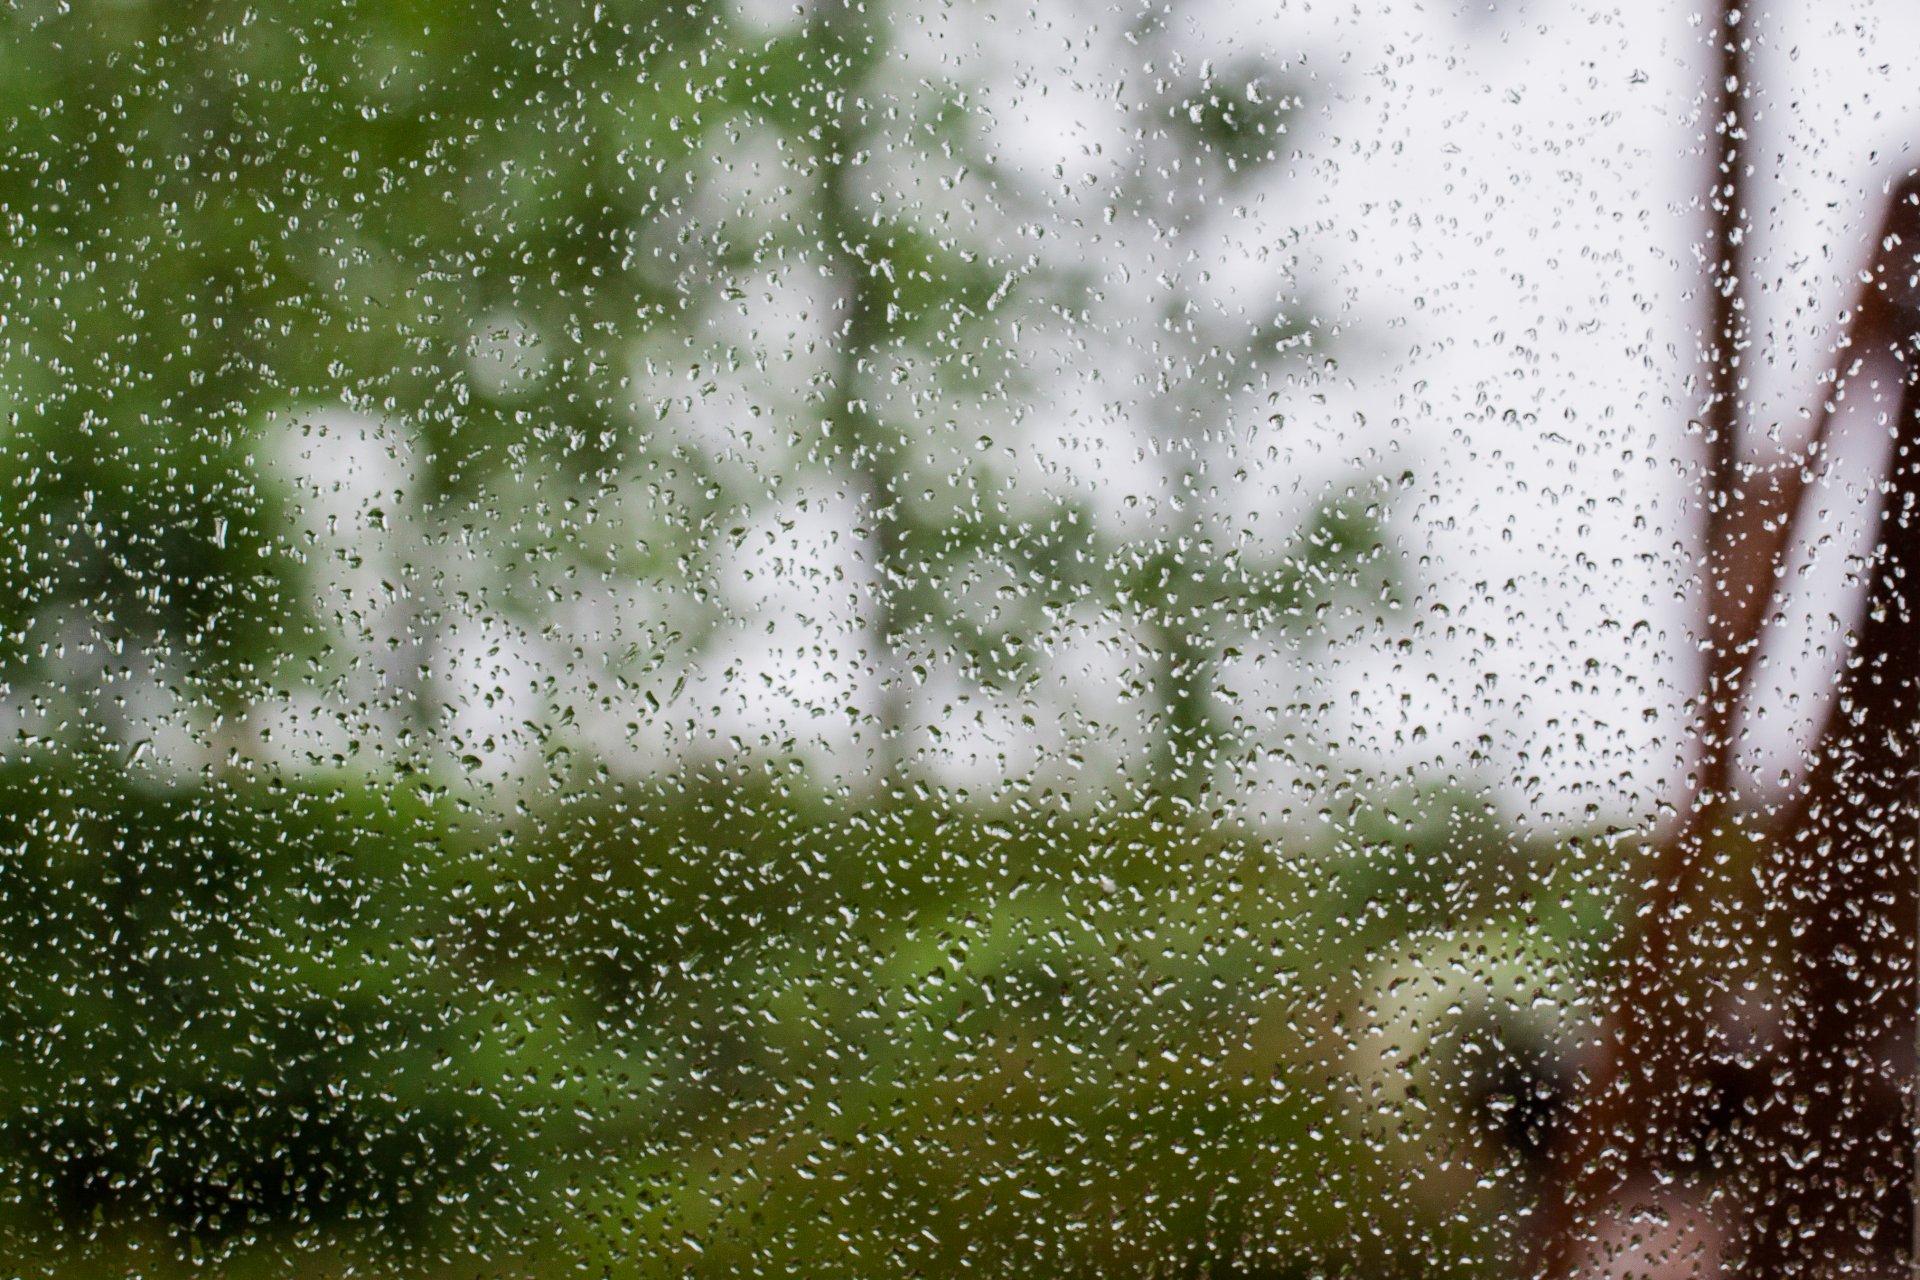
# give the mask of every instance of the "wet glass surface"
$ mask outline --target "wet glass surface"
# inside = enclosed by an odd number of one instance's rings
[[[1733,6],[928,3],[23,2],[0,18],[0,962],[0,1253],[17,1276],[507,1276],[1882,1277],[1908,1273],[1914,1150],[1916,392],[1920,16],[1888,4]]]

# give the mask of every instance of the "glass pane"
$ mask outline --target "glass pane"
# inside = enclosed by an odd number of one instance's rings
[[[1912,1257],[1916,785],[1920,246],[1915,17],[1888,5],[1614,7],[1563,0],[1452,5],[630,2],[20,0],[0,18],[0,949],[0,1253],[18,1276],[1895,1276]]]

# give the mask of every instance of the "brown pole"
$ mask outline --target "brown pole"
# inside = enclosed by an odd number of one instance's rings
[[[1755,564],[1740,475],[1745,381],[1741,371],[1747,332],[1742,295],[1750,255],[1744,108],[1748,98],[1750,38],[1742,9],[1724,0],[1709,19],[1714,89],[1705,202],[1710,213],[1707,312],[1701,344],[1705,393],[1701,414],[1704,442],[1696,634],[1705,651],[1705,668],[1688,738],[1695,753],[1690,800],[1676,828],[1657,841],[1644,901],[1620,947],[1620,980],[1588,1059],[1575,1110],[1551,1149],[1539,1204],[1533,1270],[1544,1277],[1582,1274],[1589,1256],[1607,1247],[1607,1224],[1642,1205],[1672,1215],[1674,1194],[1646,1189],[1676,1176],[1677,1166],[1692,1164],[1698,1101],[1710,1055],[1710,1025],[1698,978],[1699,930],[1708,922],[1690,910],[1726,832],[1737,708],[1760,610],[1751,601],[1771,594],[1771,564]]]

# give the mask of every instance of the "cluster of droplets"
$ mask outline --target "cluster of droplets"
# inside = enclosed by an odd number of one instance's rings
[[[1424,232],[1343,279],[1314,184],[1395,147],[1334,132],[1319,63],[1200,9],[746,2],[15,4],[0,27],[0,903],[0,1252],[17,1275],[1496,1275],[1561,1262],[1562,1236],[1632,1259],[1720,1248],[1700,1222],[1555,1216],[1593,1189],[1568,1169],[1645,1155],[1652,1212],[1734,1196],[1738,1143],[1765,1132],[1795,1168],[1822,1165],[1820,1125],[1897,1107],[1912,961],[1890,939],[1911,855],[1901,690],[1902,541],[1890,533],[1852,560],[1870,605],[1779,665],[1831,674],[1848,720],[1783,772],[1791,840],[1731,801],[1745,775],[1677,786],[1644,746],[1676,721],[1712,749],[1741,697],[1728,643],[1703,698],[1658,705],[1684,633],[1644,581],[1630,607],[1595,606],[1596,586],[1657,577],[1654,546],[1600,546],[1612,505],[1645,534],[1653,449],[1608,435],[1612,408],[1541,429],[1543,329],[1525,316],[1482,336],[1502,367],[1454,405],[1417,378],[1380,425],[1367,386],[1465,347],[1426,293],[1369,312],[1352,281],[1403,269],[1448,237],[1499,257],[1493,232],[1394,198],[1357,209]],[[1635,1146],[1633,1023],[1595,994],[1617,938],[1685,939],[1677,1048],[1640,1074],[1670,1088]],[[1505,518],[1464,566],[1445,559],[1481,506],[1534,498],[1572,522],[1564,601]],[[1447,414],[1488,491],[1448,494],[1415,436]],[[1880,1157],[1841,1199],[1865,1223],[1898,1166]],[[1806,1187],[1758,1176],[1782,1207],[1760,1230],[1795,1239]],[[1359,81],[1387,93],[1415,56],[1393,46]],[[1904,531],[1902,462],[1869,489]],[[1624,499],[1581,496],[1610,448]],[[1490,223],[1509,197],[1478,177],[1464,200]],[[1881,343],[1869,373],[1894,386],[1907,351]],[[1541,281],[1499,266],[1530,307]],[[1765,510],[1729,546],[1781,527]]]

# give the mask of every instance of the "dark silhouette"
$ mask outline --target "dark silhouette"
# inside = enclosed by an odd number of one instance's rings
[[[1888,1276],[1906,1273],[1912,1232],[1912,1126],[1902,1097],[1912,1077],[1914,1035],[1916,746],[1920,746],[1920,646],[1913,643],[1913,582],[1920,573],[1920,404],[1910,361],[1920,329],[1920,179],[1910,175],[1891,191],[1872,265],[1838,346],[1823,405],[1800,449],[1770,455],[1744,418],[1737,356],[1745,344],[1739,289],[1747,244],[1743,148],[1748,39],[1731,9],[1716,28],[1723,145],[1710,183],[1716,253],[1708,330],[1700,603],[1706,664],[1694,727],[1690,807],[1675,830],[1657,839],[1635,928],[1623,941],[1618,982],[1599,1033],[1583,1049],[1571,1113],[1559,1127],[1542,1190],[1534,1273],[1544,1275]],[[1882,475],[1869,583],[1800,779],[1785,798],[1741,795],[1738,752],[1752,708],[1748,676],[1796,553],[1816,537],[1815,487],[1841,396],[1872,378],[1893,386],[1886,406],[1895,437]]]

